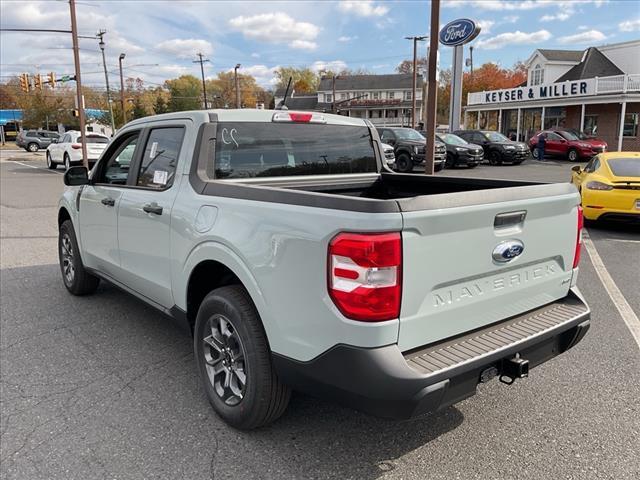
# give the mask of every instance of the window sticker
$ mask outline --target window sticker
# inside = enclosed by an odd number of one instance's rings
[[[168,180],[168,172],[163,170],[155,170],[154,173],[153,179],[153,183],[162,185],[166,185]],[[156,143],[154,143],[155,147]]]
[[[157,150],[158,144],[158,142],[153,142],[151,148],[150,152],[149,157],[153,159],[155,156]]]

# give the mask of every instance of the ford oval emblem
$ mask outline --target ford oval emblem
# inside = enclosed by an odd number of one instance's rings
[[[510,261],[521,255],[524,250],[524,245],[521,241],[517,240],[511,240],[502,242],[495,247],[492,254],[493,260],[500,263],[505,263]]]
[[[458,46],[469,42],[476,38],[480,32],[480,28],[471,19],[459,19],[448,23],[440,30],[439,35],[440,43],[446,46]]]

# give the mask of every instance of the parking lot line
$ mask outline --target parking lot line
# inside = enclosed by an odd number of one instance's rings
[[[36,166],[27,164],[19,161],[11,161],[11,163],[16,163],[21,165],[26,166],[30,168],[43,170],[51,173],[64,174],[61,172],[59,172],[55,170],[51,170]]]
[[[631,333],[640,349],[640,320],[627,301],[617,286],[606,268],[602,259],[598,253],[585,228],[583,231],[583,243],[596,272],[604,287]]]

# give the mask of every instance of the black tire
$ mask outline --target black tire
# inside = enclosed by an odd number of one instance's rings
[[[575,162],[580,161],[580,157],[578,152],[576,149],[572,148],[568,151],[567,155],[567,159],[572,162]]]
[[[448,168],[454,168],[456,165],[454,155],[451,153],[447,153],[445,164],[445,167]]]
[[[234,427],[247,430],[257,428],[273,422],[283,414],[289,402],[291,390],[278,379],[271,362],[271,353],[259,315],[246,290],[241,285],[232,285],[215,289],[205,297],[199,308],[194,329],[194,349],[197,367],[208,399],[216,413],[226,422]],[[225,323],[227,335],[216,326]],[[244,375],[244,386],[240,375]],[[235,381],[235,391],[232,385]]]
[[[399,172],[404,173],[410,173],[413,169],[413,163],[410,156],[405,153],[401,153],[396,159],[396,167]]]
[[[488,155],[489,163],[492,165],[501,165],[502,163],[502,157],[501,153],[497,150],[491,150]]]
[[[65,220],[59,228],[59,238],[58,245],[59,261],[64,284],[68,291],[74,295],[86,295],[95,292],[99,284],[100,279],[86,271],[80,257],[79,250],[73,225],[70,220]]]
[[[65,171],[69,169],[71,167],[71,163],[69,155],[66,153],[65,152],[63,159],[64,159],[64,163]]]
[[[26,148],[27,151],[33,153],[37,152],[39,150],[39,146],[37,143],[33,142],[32,142],[28,144]]]
[[[46,155],[46,162],[48,169],[54,170],[57,169],[57,163],[56,163],[52,161],[50,153],[47,150]]]
[[[443,163],[435,164],[434,165],[434,172],[438,172],[444,169],[444,161]]]
[[[539,150],[537,148],[533,148],[532,150],[531,148],[531,153],[532,157],[536,160],[538,160],[539,154]]]

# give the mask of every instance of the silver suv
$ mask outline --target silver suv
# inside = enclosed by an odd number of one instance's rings
[[[36,152],[40,149],[46,149],[51,144],[53,140],[58,140],[59,136],[58,132],[38,130],[23,130],[16,136],[16,146],[23,148],[30,152]]]

